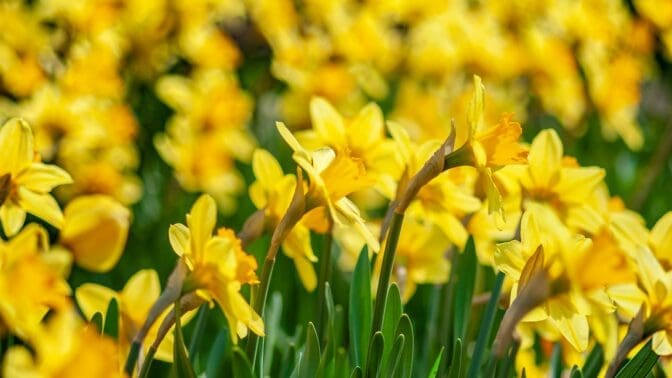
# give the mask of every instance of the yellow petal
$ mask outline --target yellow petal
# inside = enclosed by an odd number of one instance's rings
[[[9,173],[15,177],[20,171],[29,166],[33,159],[34,150],[33,143],[33,135],[29,125],[23,119],[13,118],[6,122],[0,129],[0,158],[0,172],[5,173]]]
[[[263,149],[256,149],[253,154],[252,165],[254,174],[258,181],[266,188],[271,188],[276,184],[278,180],[282,179],[283,175],[282,169],[275,157],[267,151]]]
[[[122,254],[126,243],[130,222],[130,211],[111,197],[100,195],[80,196],[69,203],[64,212],[65,221],[60,236],[60,243],[70,249],[74,256],[77,264],[86,269],[97,272],[107,272],[115,266]]]
[[[634,317],[639,310],[642,304],[646,299],[646,295],[641,291],[635,283],[631,283],[625,284],[612,285],[606,289],[606,293],[615,304],[629,317]]]
[[[17,184],[37,193],[48,193],[55,187],[61,185],[68,184],[73,182],[71,176],[61,168],[54,165],[48,165],[40,163],[32,163],[24,170],[17,175],[16,180]]]
[[[604,169],[595,167],[584,167],[580,168],[565,168],[561,170],[560,179],[556,188],[559,197],[563,202],[576,203],[580,203],[584,201],[593,193],[597,186],[603,179],[605,175]]]
[[[303,285],[309,293],[310,292],[314,291],[317,285],[317,278],[315,270],[312,263],[305,258],[300,256],[296,256],[293,260],[298,274]]]
[[[119,300],[116,292],[106,287],[97,284],[89,283],[85,283],[77,288],[75,291],[75,297],[80,308],[86,319],[90,319],[96,312],[100,312],[105,317],[107,309],[110,300],[114,298]]]
[[[314,254],[311,244],[310,233],[307,227],[300,223],[295,226],[289,233],[283,243],[282,247],[286,255],[293,258],[296,257],[302,257],[308,259],[309,261],[316,262],[317,258]]]
[[[140,327],[144,321],[148,314],[150,309],[160,294],[161,290],[158,274],[153,269],[145,269],[137,272],[129,279],[120,294],[121,297],[122,311],[134,321],[133,327]]]
[[[515,281],[519,279],[522,270],[526,263],[526,259],[522,254],[522,246],[520,242],[516,240],[497,244],[495,251],[494,260],[496,268]]]
[[[190,252],[195,260],[198,261],[202,258],[202,253],[206,243],[212,235],[216,222],[216,205],[214,199],[210,196],[206,194],[201,196],[194,204],[187,218],[187,224],[189,228],[191,236],[191,248]]]
[[[276,126],[281,136],[289,146],[294,152],[297,157],[306,161],[309,162],[311,161],[311,157],[309,153],[301,145],[294,136],[285,125],[281,122],[276,122]]]
[[[16,234],[20,230],[23,225],[25,221],[26,213],[22,208],[10,201],[6,201],[0,208],[0,219],[2,222],[3,230],[6,236],[10,237]]]
[[[663,258],[669,261],[672,261],[672,210],[660,218],[651,231],[650,236],[650,240],[656,254],[659,258]]]
[[[589,328],[587,319],[585,315],[581,315],[564,303],[559,300],[551,300],[549,303],[549,316],[564,338],[578,351],[583,351],[587,348],[589,335]]]
[[[649,296],[653,296],[656,292],[656,284],[665,281],[665,272],[659,262],[648,248],[643,247],[639,248],[635,256],[637,262],[640,270],[639,273],[640,280]]]
[[[667,356],[672,354],[672,341],[669,334],[665,330],[654,333],[652,337],[652,348],[655,353],[660,356]]]
[[[28,212],[44,220],[59,229],[63,227],[64,219],[63,214],[56,200],[49,194],[39,194],[22,187],[19,187],[18,192],[18,202],[21,207]]]
[[[384,130],[384,118],[380,107],[374,103],[370,103],[359,112],[348,128],[350,132],[348,135],[349,145],[358,146],[363,150],[368,149],[377,142],[385,139]]]
[[[557,176],[560,168],[563,154],[563,149],[561,141],[557,133],[551,129],[545,129],[538,134],[533,141],[528,156],[529,170],[533,183],[537,187],[548,187],[553,185],[558,178]]]
[[[474,91],[469,105],[468,114],[468,119],[467,119],[470,131],[470,139],[472,139],[475,133],[479,131],[483,122],[483,118],[485,97],[485,88],[480,77],[474,74],[473,79]]]
[[[178,256],[189,254],[190,246],[190,236],[189,229],[183,224],[172,224],[169,229],[169,241],[173,249]]]
[[[326,100],[320,97],[313,97],[310,102],[310,113],[313,128],[324,141],[329,141],[330,145],[339,147],[346,146],[346,138],[344,122],[342,117],[334,107]]]

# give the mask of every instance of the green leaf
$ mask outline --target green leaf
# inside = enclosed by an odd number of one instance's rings
[[[263,363],[264,375],[270,375],[273,362],[274,354],[273,352],[279,339],[281,327],[283,304],[283,300],[282,295],[278,292],[273,292],[271,295],[267,305],[266,313],[264,319],[266,335],[263,339]]]
[[[487,304],[485,311],[479,330],[476,343],[472,355],[472,357],[467,375],[468,378],[477,378],[480,374],[481,364],[493,326],[501,291],[502,286],[505,276],[503,272],[498,272],[495,279],[495,282],[491,291],[491,295]]]
[[[177,376],[181,378],[183,377],[188,378],[196,378],[190,361],[187,355],[187,350],[185,344],[184,337],[181,325],[180,300],[179,299],[175,302],[174,309],[175,314],[174,339],[174,368]]]
[[[464,250],[459,257],[457,268],[457,280],[455,289],[454,324],[454,337],[465,340],[467,331],[468,321],[470,313],[475,281],[477,264],[477,260],[473,238],[469,237]]]
[[[350,335],[352,359],[355,366],[364,366],[366,355],[369,345],[369,339],[371,335],[372,309],[371,305],[370,272],[368,253],[367,248],[363,248],[361,252],[353,273],[350,291],[349,321],[350,325]]]
[[[404,335],[405,338],[402,356],[402,361],[401,369],[397,369],[395,376],[406,378],[411,376],[413,364],[414,346],[414,334],[411,320],[407,314],[403,314],[400,319],[395,332],[398,335]]]
[[[325,336],[326,344],[323,352],[319,370],[321,371],[323,376],[332,377],[335,366],[335,356],[337,344],[336,344],[334,320],[335,314],[335,308],[331,288],[329,283],[325,281],[325,303],[327,310],[327,320],[326,318],[327,331]]]
[[[119,338],[118,337],[119,310],[118,302],[113,298],[109,303],[106,313],[104,326],[103,333],[115,339]]]
[[[356,366],[353,370],[350,376],[352,378],[362,378],[363,376],[362,369],[358,366]]]
[[[604,363],[604,355],[603,350],[600,344],[596,344],[591,351],[587,357],[584,364],[582,369],[583,377],[588,378],[597,378],[600,371]]]
[[[374,335],[371,342],[368,355],[367,357],[366,374],[367,377],[376,377],[380,376],[380,374],[382,363],[382,356],[384,348],[384,337],[381,331],[377,331]]]
[[[463,353],[462,348],[462,340],[459,338],[457,338],[454,343],[453,354],[451,359],[451,363],[449,368],[448,377],[453,378],[457,378],[461,377],[462,365],[461,367]]]
[[[385,310],[384,310],[382,331],[384,339],[389,341],[385,343],[381,364],[383,367],[387,366],[387,360],[389,356],[392,345],[391,341],[395,339],[397,335],[394,333],[397,323],[398,323],[403,311],[403,307],[399,289],[396,283],[391,283],[386,300]]]
[[[230,333],[227,327],[220,329],[210,350],[206,364],[206,376],[210,378],[221,376],[222,366],[227,352],[226,350],[229,345],[229,341]]]
[[[246,354],[237,346],[233,348],[232,355],[232,367],[235,378],[252,378],[254,377],[251,365]]]
[[[563,367],[562,362],[562,347],[559,342],[554,345],[550,361],[550,376],[553,378],[560,378],[562,374]]]
[[[388,363],[385,370],[385,375],[388,377],[397,376],[401,373],[397,373],[401,368],[403,364],[402,360],[403,356],[405,341],[405,336],[402,334],[397,335],[397,336],[389,354]]]
[[[103,318],[102,313],[98,312],[94,313],[90,320],[90,324],[94,325],[100,334],[101,332],[102,334],[103,326]]]
[[[652,349],[652,340],[649,340],[645,346],[629,361],[620,369],[616,375],[616,378],[621,378],[644,377],[651,371],[656,364],[659,357]]]
[[[316,376],[318,372],[320,364],[321,355],[319,342],[316,330],[312,322],[309,322],[307,329],[306,342],[302,356],[298,373],[298,378],[311,378]]]
[[[443,357],[444,347],[441,347],[441,348],[437,357],[434,362],[431,370],[428,376],[428,378],[436,378],[437,376],[442,357]]]

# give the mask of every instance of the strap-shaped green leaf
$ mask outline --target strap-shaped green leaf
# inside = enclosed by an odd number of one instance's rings
[[[102,313],[98,312],[97,312],[95,313],[94,313],[90,320],[90,324],[94,325],[99,333],[102,333],[103,329],[103,318]]]
[[[454,309],[455,313],[453,325],[454,325],[454,337],[465,340],[466,336],[474,288],[477,264],[477,260],[473,238],[469,237],[464,250],[459,257],[457,266],[452,269],[458,269],[457,276],[457,280],[455,290],[455,304]]]
[[[401,374],[396,372],[402,368],[403,362],[402,362],[405,343],[405,336],[402,334],[398,334],[396,338],[390,352],[387,365],[385,371],[387,377],[396,376]]]
[[[306,342],[302,356],[298,373],[298,378],[311,378],[317,376],[320,365],[321,355],[319,341],[316,330],[312,322],[309,322],[307,329]]]
[[[381,331],[377,331],[374,335],[371,342],[367,358],[366,373],[366,377],[373,378],[379,377],[381,369],[382,364],[382,356],[384,348],[384,337]]]
[[[118,337],[118,331],[119,315],[119,311],[118,302],[113,298],[109,302],[105,318],[105,324],[103,329],[103,333],[115,339],[119,338]]]
[[[596,344],[591,351],[587,357],[584,364],[582,369],[583,377],[588,378],[597,378],[600,371],[604,363],[604,355],[602,346],[600,344]]]
[[[652,340],[649,340],[644,347],[642,347],[638,353],[620,369],[616,375],[616,378],[626,378],[645,377],[653,368],[657,362],[659,357],[652,349]]]
[[[383,318],[383,323],[382,330],[383,336],[386,341],[384,348],[381,365],[381,366],[386,367],[392,345],[392,341],[396,339],[395,329],[403,312],[403,307],[399,289],[396,283],[392,283],[390,286],[387,297]]]
[[[181,324],[180,304],[178,299],[175,304],[174,309],[175,313],[174,340],[174,367],[177,377],[183,378],[195,378],[195,374],[188,356]]]
[[[436,378],[437,376],[443,354],[445,348],[441,346],[439,353],[432,366],[432,368],[428,376],[428,378]]]
[[[232,366],[235,378],[254,378],[251,365],[248,359],[246,354],[238,347],[234,347],[232,353]]]
[[[459,337],[455,341],[453,349],[453,354],[451,359],[451,363],[449,368],[448,377],[451,378],[457,378],[461,377],[462,363],[462,357],[463,353],[462,348],[462,341]]]
[[[413,364],[414,346],[414,333],[412,323],[409,316],[407,314],[403,314],[400,319],[395,332],[398,335],[403,334],[405,338],[404,348],[403,349],[401,369],[397,369],[394,376],[406,378],[411,376]]]
[[[353,273],[350,291],[349,321],[350,329],[350,347],[352,355],[352,361],[355,366],[364,366],[369,345],[369,339],[371,335],[372,309],[371,305],[370,270],[368,254],[366,246],[361,252]]]

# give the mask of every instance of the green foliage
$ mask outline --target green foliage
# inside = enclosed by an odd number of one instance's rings
[[[103,329],[103,333],[113,338],[118,338],[119,328],[118,324],[119,322],[119,309],[118,302],[113,298],[109,303],[106,311],[105,322]]]
[[[351,356],[354,366],[363,367],[366,360],[366,354],[368,350],[371,327],[372,315],[370,282],[371,278],[368,254],[368,250],[365,248],[361,251],[353,273],[350,291],[349,316],[349,322],[351,349]]]
[[[650,373],[656,364],[659,358],[652,349],[652,342],[650,339],[643,348],[642,347],[638,353],[620,369],[616,375],[616,378],[630,378],[643,377]]]

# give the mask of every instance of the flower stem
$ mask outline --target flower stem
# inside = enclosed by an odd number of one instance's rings
[[[391,274],[393,267],[396,250],[404,217],[404,213],[394,211],[390,224],[384,252],[379,281],[377,289],[373,319],[371,331],[371,338],[377,331],[381,331],[386,299],[388,293]]]
[[[260,280],[260,285],[254,300],[254,309],[263,319],[263,312],[266,299],[275,262],[275,257],[279,246],[271,243],[267,256],[264,262],[261,279]],[[258,336],[254,333],[250,333],[248,336],[247,347],[246,351],[249,359],[253,362],[253,369],[256,362],[256,357],[258,342]]]
[[[494,285],[485,312],[478,335],[476,344],[469,368],[467,376],[475,378],[480,375],[481,362],[486,345],[489,338],[497,307],[499,300],[501,290],[505,275],[501,271],[497,273]]]
[[[323,336],[323,333],[325,329],[323,320],[324,310],[326,282],[330,282],[331,268],[331,254],[333,237],[331,227],[325,235],[324,242],[324,251],[321,257],[321,261],[320,274],[318,278],[317,295],[318,295],[317,306],[317,320],[319,335]]]

